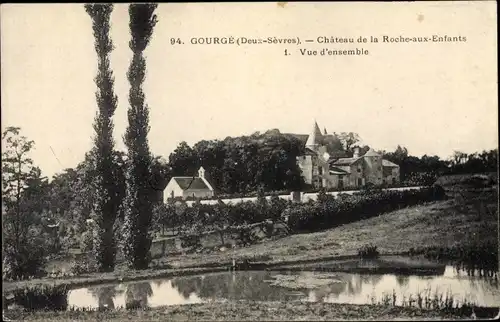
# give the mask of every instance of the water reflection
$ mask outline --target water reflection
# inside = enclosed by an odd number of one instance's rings
[[[484,306],[497,306],[500,301],[500,290],[497,281],[470,276],[450,266],[445,269],[444,274],[439,276],[406,276],[390,274],[373,275],[365,274],[297,272],[280,272],[250,271],[218,273],[126,284],[88,289],[72,290],[68,298],[69,306],[102,308],[127,307],[155,307],[165,305],[188,304],[213,301],[232,300],[291,301],[295,300],[361,304],[371,303],[373,298],[379,299],[385,295],[396,298],[395,303],[400,305],[403,298],[427,292],[429,295],[451,293],[455,298],[461,300],[466,298]]]
[[[114,299],[116,296],[124,292],[115,286],[105,286],[103,287],[96,287],[89,289],[89,290],[93,297],[97,299],[98,307],[100,309],[115,309]]]
[[[150,282],[140,282],[138,283],[128,284],[125,294],[125,306],[128,310],[128,308],[143,308],[148,307],[148,299],[153,293],[152,286]]]

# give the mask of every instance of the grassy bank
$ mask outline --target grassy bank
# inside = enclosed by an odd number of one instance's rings
[[[362,320],[387,320],[400,319],[411,320],[434,319],[465,319],[470,318],[471,310],[465,310],[450,312],[439,310],[429,310],[410,307],[399,307],[379,305],[360,305],[317,303],[288,302],[236,301],[230,302],[167,306],[144,310],[119,310],[103,312],[93,311],[88,312],[78,311],[46,312],[13,312],[7,317],[26,320],[60,321],[75,320],[118,321],[130,320],[137,321],[164,321],[181,320],[185,321],[206,320],[244,321],[267,320],[337,320],[341,319]],[[498,310],[476,310],[477,318],[486,317],[494,317]]]
[[[305,262],[317,259],[349,258],[357,255],[357,251],[363,246],[369,244],[375,245],[381,254],[408,252],[414,250],[436,249],[443,250],[473,246],[479,248],[485,245],[497,245],[498,228],[497,201],[496,193],[489,192],[478,197],[474,195],[467,199],[438,201],[398,210],[375,217],[351,223],[322,232],[293,235],[276,240],[270,240],[250,246],[205,254],[193,254],[170,256],[154,260],[151,269],[140,271],[129,271],[120,263],[113,273],[97,273],[59,279],[48,278],[29,281],[13,282],[3,282],[5,291],[31,284],[43,284],[64,283],[78,286],[168,276],[174,272],[179,275],[200,273],[204,270],[221,270],[220,265],[231,265],[233,260],[265,263],[268,267],[284,263]],[[192,267],[206,267],[203,269],[196,269]]]
[[[204,255],[192,254],[168,257],[156,261],[170,264],[175,267],[179,267],[229,261],[233,258],[272,262],[287,261],[294,261],[318,258],[357,254],[357,250],[367,244],[374,244],[381,254],[407,252],[412,249],[422,249],[435,247],[450,248],[473,245],[480,246],[490,244],[498,245],[498,228],[497,201],[496,194],[489,193],[479,205],[474,202],[450,200],[433,202],[384,214],[376,217],[351,223],[322,232],[293,235],[273,241],[268,241],[247,247]]]

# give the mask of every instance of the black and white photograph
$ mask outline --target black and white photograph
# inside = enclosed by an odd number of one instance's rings
[[[2,287],[4,321],[299,321],[366,320],[486,320],[500,317],[499,251],[497,2],[493,1],[412,1],[374,2],[63,3],[2,3],[0,9],[2,164]]]

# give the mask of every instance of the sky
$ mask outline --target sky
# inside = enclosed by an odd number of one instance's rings
[[[158,21],[150,45],[146,50],[147,73],[144,89],[150,112],[149,142],[152,153],[166,158],[182,140],[191,145],[202,139],[219,139],[277,128],[283,132],[309,134],[314,120],[329,132],[357,132],[365,143],[378,150],[394,150],[398,144],[405,146],[412,155],[437,155],[446,159],[456,150],[469,153],[498,147],[498,126],[496,2],[353,3],[227,3],[158,4]],[[19,126],[24,135],[36,142],[31,156],[47,177],[77,165],[92,145],[93,130],[92,123],[97,110],[94,79],[97,65],[90,19],[81,4],[2,4],[1,9],[1,95],[2,130],[7,126]],[[111,19],[111,36],[115,46],[111,59],[119,105],[114,116],[116,146],[124,150],[122,137],[127,125],[128,89],[126,74],[130,59],[127,5],[116,4]],[[326,44],[303,42],[318,37],[381,37],[392,36],[466,36],[467,42]],[[220,45],[191,45],[189,39],[198,37],[299,38],[302,44]],[[301,56],[299,49],[322,50],[364,48],[370,55],[356,56]],[[184,45],[170,45],[170,38],[181,38]],[[291,54],[285,57],[284,48]]]

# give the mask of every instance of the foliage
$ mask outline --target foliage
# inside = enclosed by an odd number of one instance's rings
[[[411,307],[428,310],[437,310],[446,313],[450,313],[454,312],[464,316],[466,312],[468,317],[472,313],[472,309],[476,304],[466,299],[462,299],[456,298],[449,290],[445,293],[440,293],[437,289],[433,291],[429,288],[414,294],[406,294],[398,298],[398,297],[393,289],[392,294],[384,293],[380,299],[371,298],[372,305],[375,305]]]
[[[21,135],[19,127],[7,127],[2,136],[3,149],[2,154],[2,198],[3,252],[2,256],[3,266],[3,277],[10,279],[20,279],[40,275],[45,261],[45,239],[42,233],[42,223],[40,210],[46,202],[45,195],[47,188],[46,179],[41,177],[41,170],[34,165],[29,154],[35,143]]]
[[[201,238],[200,234],[187,234],[189,235],[185,235],[181,236],[181,247],[184,249],[191,249],[195,250],[201,248],[202,244],[201,243]]]
[[[427,258],[435,260],[453,260],[458,264],[470,268],[475,269],[479,268],[485,270],[498,271],[498,242],[488,242],[472,243],[461,244],[453,247],[431,247],[412,249],[410,251],[410,255],[423,255]]]
[[[413,182],[413,184],[428,184],[432,179],[444,174],[476,173],[491,172],[496,172],[498,168],[498,149],[468,154],[456,150],[449,160],[443,160],[436,156],[423,155],[422,157],[410,156],[406,147],[398,146],[394,152],[382,152],[384,158],[399,165],[400,171],[401,181],[408,182]]]
[[[66,310],[68,305],[67,300],[69,289],[66,285],[35,285],[33,286],[28,286],[22,289],[18,289],[14,291],[14,299],[15,303],[22,306],[28,310],[40,310],[44,309],[49,310]]]
[[[152,4],[129,4],[129,10],[131,39],[129,46],[133,53],[132,60],[127,75],[130,85],[129,95],[128,124],[124,138],[128,151],[128,157],[126,169],[126,194],[124,203],[125,215],[123,227],[123,234],[124,240],[123,251],[129,267],[136,269],[146,269],[149,264],[152,239],[150,235],[150,229],[153,217],[152,185],[152,158],[149,148],[147,135],[149,131],[149,110],[145,101],[145,97],[142,87],[146,73],[146,63],[143,53],[150,41],[154,27],[158,21],[154,12],[157,6]]]
[[[364,259],[370,259],[378,257],[379,253],[377,249],[377,246],[369,244],[370,245],[365,245],[358,249],[358,256]]]
[[[76,275],[86,274],[91,273],[97,272],[99,268],[95,259],[91,258],[85,258],[85,259],[73,261],[70,265],[70,272]]]
[[[266,191],[289,190],[300,190],[303,186],[303,180],[295,158],[302,153],[303,147],[301,141],[292,136],[272,132],[274,133],[256,134],[250,136],[228,137],[223,140],[202,140],[191,147],[185,142],[181,142],[169,157],[169,164],[172,170],[169,176],[187,176],[196,174],[197,169],[201,166],[205,168],[207,178],[216,189],[219,194],[247,193],[253,191],[257,192],[259,187],[264,187]]]
[[[110,38],[110,17],[113,10],[113,4],[86,4],[85,9],[92,21],[93,32],[95,39],[95,48],[98,59],[98,73],[95,79],[97,87],[96,98],[99,111],[94,119],[94,128],[95,132],[93,156],[95,175],[92,179],[92,186],[95,200],[92,206],[98,230],[93,245],[93,250],[101,271],[112,271],[115,265],[116,247],[114,238],[114,225],[121,202],[117,186],[114,156],[113,123],[111,119],[117,107],[117,97],[114,92],[114,78],[110,66],[109,56],[114,47]]]
[[[389,190],[368,190],[359,192],[351,195],[343,194],[338,195],[337,198],[329,198],[303,204],[296,204],[288,212],[289,216],[288,220],[288,224],[291,229],[297,232],[306,231],[315,231],[332,228],[340,225],[368,218],[403,207],[411,206],[435,200],[445,199],[445,192],[439,185],[427,188],[401,191]]]
[[[239,227],[236,231],[236,236],[237,244],[241,246],[247,246],[252,244],[256,242],[258,238],[257,237],[255,232],[252,228],[247,225]]]

